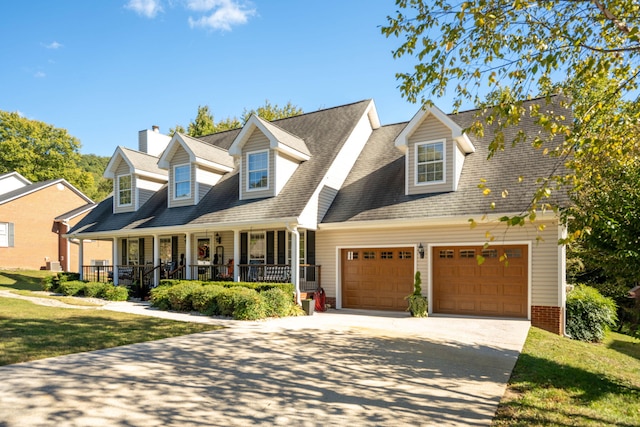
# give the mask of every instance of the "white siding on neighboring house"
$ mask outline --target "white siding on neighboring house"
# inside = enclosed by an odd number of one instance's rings
[[[406,176],[408,188],[408,195],[450,191],[454,190],[454,174],[456,171],[453,164],[456,157],[457,145],[451,137],[451,130],[436,118],[432,115],[428,115],[410,137],[406,154],[407,158],[407,172]],[[416,185],[416,144],[431,142],[436,142],[445,140],[445,183],[426,184]]]
[[[375,228],[354,230],[342,229],[326,230],[321,227],[316,234],[316,264],[322,266],[322,285],[329,297],[339,297],[339,248],[364,247],[381,247],[404,246],[417,247],[421,242],[425,249],[425,259],[420,259],[416,251],[416,268],[422,273],[424,294],[431,283],[431,273],[428,253],[430,245],[451,244],[477,244],[481,245],[485,243],[484,230],[481,225],[472,230],[466,225],[434,225],[397,228]],[[491,227],[493,233],[496,237],[495,245],[514,243],[530,243],[532,264],[530,271],[531,282],[529,290],[530,296],[529,305],[560,306],[562,302],[558,290],[559,286],[558,281],[560,264],[557,240],[558,226],[556,221],[549,221],[544,231],[539,234],[544,240],[536,243],[536,230],[530,226],[513,228],[503,233]]]
[[[156,192],[164,185],[164,183],[142,178],[143,177],[136,177],[136,192],[137,194],[136,199],[137,203],[136,210],[145,204],[153,195]]]
[[[222,178],[222,174],[211,171],[203,168],[199,166],[196,166],[195,177],[196,175],[197,191],[197,202],[199,202],[214,185]]]

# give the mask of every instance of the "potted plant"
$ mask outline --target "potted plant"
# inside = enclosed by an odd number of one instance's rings
[[[422,295],[421,284],[421,274],[418,270],[415,274],[414,289],[413,293],[404,298],[408,300],[408,306],[407,311],[409,311],[413,317],[428,317],[428,299]]]

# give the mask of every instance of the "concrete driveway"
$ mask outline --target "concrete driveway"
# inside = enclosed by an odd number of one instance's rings
[[[253,322],[236,322],[206,318],[202,320],[229,325],[227,329],[8,366],[0,368],[0,426],[245,426],[250,425],[343,426],[455,425],[474,426],[490,424],[529,329],[528,321],[453,317],[410,318],[406,314],[340,310],[303,317]],[[135,310],[148,310],[141,305]]]

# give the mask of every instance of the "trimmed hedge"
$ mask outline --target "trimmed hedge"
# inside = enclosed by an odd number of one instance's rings
[[[43,281],[43,290],[60,293],[66,296],[81,296],[105,299],[111,301],[126,301],[129,295],[128,290],[125,286],[115,286],[109,283],[95,282],[85,282],[78,280],[74,280],[70,281],[62,280],[56,286],[53,280]]]
[[[605,332],[617,323],[617,307],[613,299],[602,296],[597,289],[584,285],[576,285],[574,289],[568,293],[566,305],[567,315],[567,332],[573,339],[590,342],[601,342],[604,338]]]
[[[151,302],[153,306],[163,310],[190,311],[194,310],[207,315],[217,315],[231,317],[238,320],[254,320],[269,317],[282,317],[303,314],[301,310],[293,301],[292,296],[293,292],[291,284],[271,283],[214,282],[167,280],[161,282],[161,285],[151,290]]]

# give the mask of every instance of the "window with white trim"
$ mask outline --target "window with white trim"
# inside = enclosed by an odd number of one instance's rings
[[[249,264],[265,264],[266,260],[266,236],[265,232],[250,232],[249,235]]]
[[[13,231],[14,227],[13,223],[0,222],[0,247],[14,247],[13,236]]]
[[[269,153],[267,149],[263,151],[247,153],[247,190],[261,190],[269,188],[269,173],[268,169],[269,161]]]
[[[190,169],[192,168],[188,165],[180,165],[174,166],[174,199],[187,198],[191,197],[191,174]]]
[[[441,183],[445,181],[444,177],[445,169],[445,145],[443,141],[416,144],[416,174],[415,179],[416,185],[424,184]]]
[[[132,179],[131,175],[121,175],[117,177],[118,185],[118,206],[130,206],[132,203]]]

